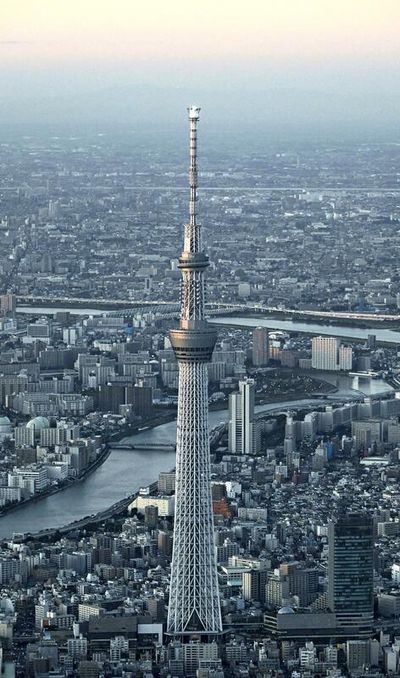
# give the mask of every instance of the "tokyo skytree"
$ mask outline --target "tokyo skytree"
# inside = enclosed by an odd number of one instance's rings
[[[208,376],[207,363],[211,358],[216,340],[216,332],[209,325],[204,316],[204,271],[209,266],[208,258],[202,250],[201,231],[196,215],[197,187],[197,126],[200,108],[193,106],[188,109],[190,132],[189,207],[189,221],[184,228],[184,248],[179,260],[179,267],[182,273],[181,294],[181,314],[179,328],[170,332],[170,338],[179,366],[178,414],[177,419],[176,500],[175,510],[173,552],[167,630],[172,635],[211,635],[221,633],[222,627],[213,531],[208,415]]]

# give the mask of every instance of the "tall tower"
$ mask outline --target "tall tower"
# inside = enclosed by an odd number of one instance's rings
[[[214,543],[210,469],[208,414],[208,382],[207,363],[211,358],[216,339],[216,332],[208,324],[204,315],[204,272],[209,264],[201,244],[201,230],[196,217],[197,185],[197,125],[200,109],[193,106],[188,109],[190,129],[189,210],[189,221],[184,228],[184,248],[178,263],[182,273],[181,296],[181,315],[179,329],[171,331],[170,338],[179,366],[178,414],[177,419],[176,500],[174,527],[174,539],[167,629],[168,633],[178,636],[203,634],[207,635],[218,634],[222,628]]]

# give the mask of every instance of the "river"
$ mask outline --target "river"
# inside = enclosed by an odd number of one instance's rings
[[[63,491],[26,506],[0,518],[0,538],[11,537],[13,532],[28,532],[35,533],[44,529],[63,526],[86,516],[100,512],[118,501],[157,479],[160,471],[167,471],[175,466],[175,453],[167,451],[137,451],[112,450],[108,458],[95,472],[82,482],[67,488]],[[141,432],[134,436],[124,439],[124,442],[159,443],[174,443],[176,438],[176,422],[174,421]],[[311,406],[321,406],[321,399],[302,399],[255,407],[257,412],[269,412]],[[210,429],[228,418],[227,410],[209,412]],[[343,400],[355,395],[346,391],[342,393]],[[351,385],[351,379],[347,385]]]
[[[366,340],[369,334],[375,335],[378,343],[400,344],[400,331],[393,330],[376,327],[362,328],[311,322],[304,322],[278,319],[271,317],[211,317],[213,324],[253,328],[262,326],[272,330],[281,330],[290,333],[300,333],[333,336],[346,339]],[[68,305],[56,307],[36,306],[27,306],[19,305],[16,311],[23,314],[40,315],[50,315],[58,312],[69,311],[73,314],[81,316],[102,315],[107,311],[93,308],[72,308]]]
[[[329,336],[352,340],[367,340],[368,335],[375,335],[377,342],[380,343],[400,344],[400,332],[388,329],[379,329],[378,327],[364,328],[309,322],[304,322],[288,320],[283,320],[270,317],[212,317],[212,324],[219,325],[247,328],[252,329],[256,327],[264,327],[271,330],[279,330],[291,333],[300,333]]]

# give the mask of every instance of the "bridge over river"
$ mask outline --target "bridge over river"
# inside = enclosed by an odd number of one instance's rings
[[[147,300],[99,299],[64,297],[57,298],[41,296],[17,296],[17,311],[21,313],[38,312],[51,314],[59,310],[70,311],[78,310],[93,313],[106,312],[115,316],[131,316],[135,313],[152,313],[160,317],[169,318],[177,317],[179,312],[179,303],[160,300],[152,301]],[[400,314],[380,313],[357,311],[327,311],[321,310],[280,308],[259,303],[249,303],[245,304],[237,303],[210,302],[206,304],[209,315],[213,316],[228,315],[255,315],[261,317],[271,316],[281,319],[301,320],[308,322],[332,322],[355,325],[358,323],[394,327],[400,326]]]
[[[170,452],[176,450],[176,445],[172,443],[165,444],[159,443],[133,443],[113,442],[109,444],[109,449],[120,450],[127,450],[131,451],[134,450],[147,451],[145,450],[154,451],[160,451],[164,450]]]

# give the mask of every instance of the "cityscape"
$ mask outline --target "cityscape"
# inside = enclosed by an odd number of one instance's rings
[[[41,8],[20,0],[20,12],[6,0],[0,19],[0,190],[0,678],[383,678],[400,675],[400,152],[396,80],[398,7],[392,0],[368,0],[363,6],[287,0],[287,8],[251,0],[248,8],[208,2],[190,9],[179,0],[143,5],[122,0],[115,9],[102,0],[56,6],[45,0]]]

